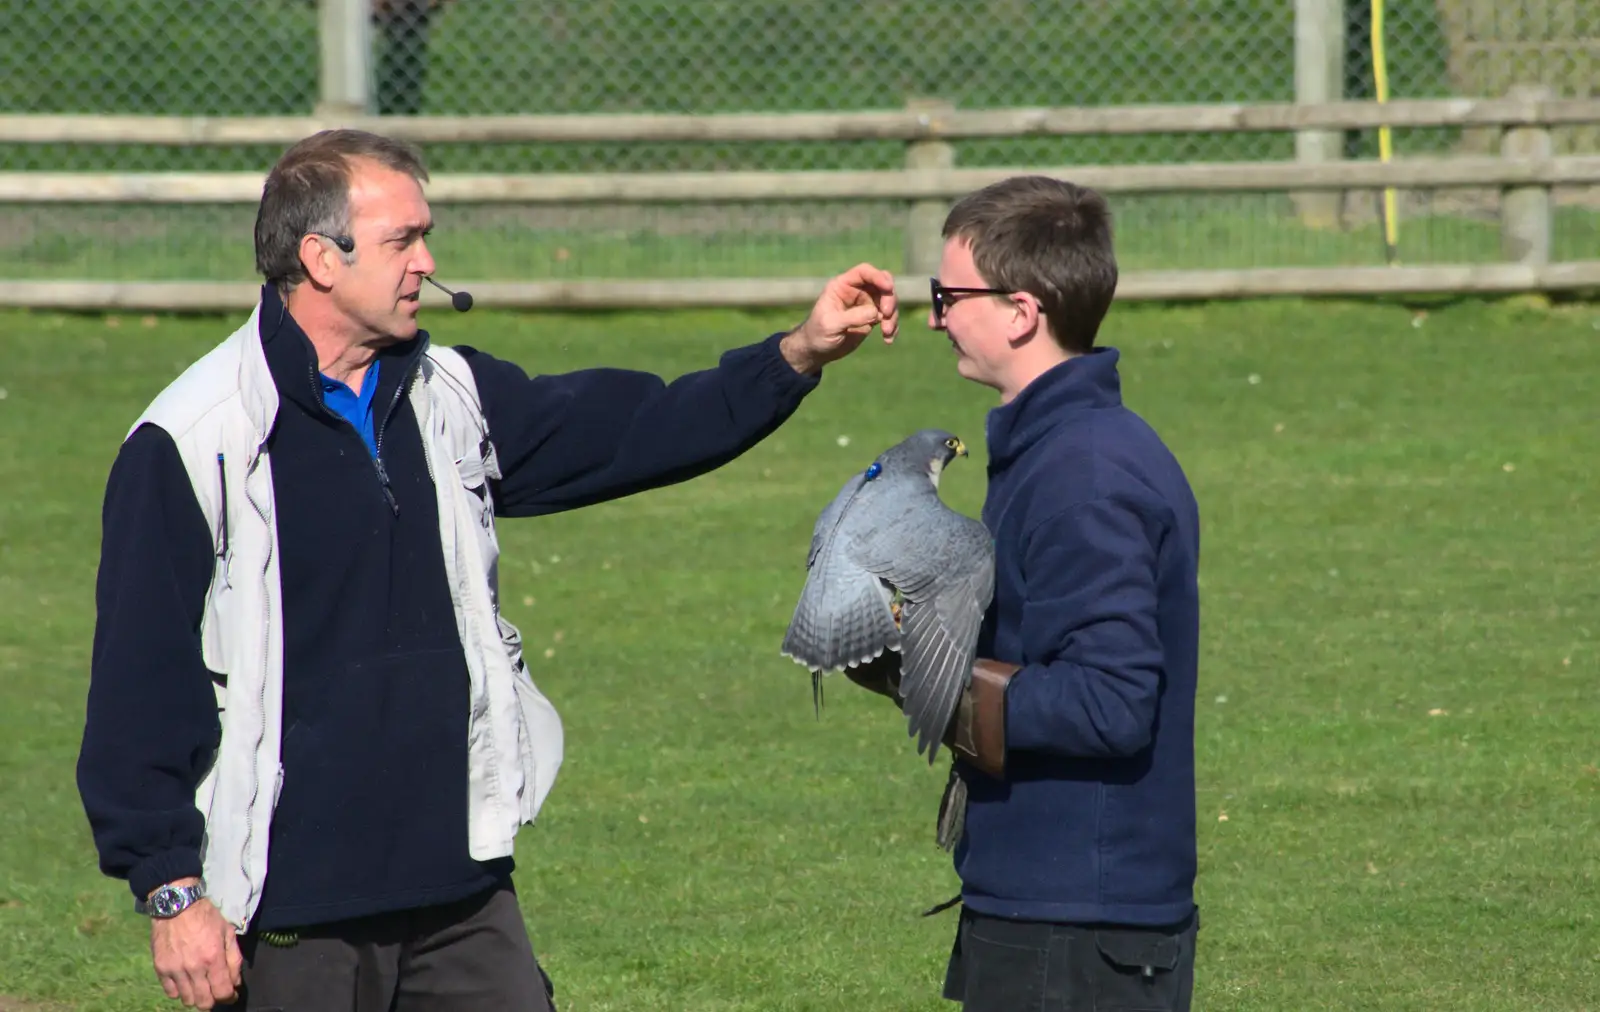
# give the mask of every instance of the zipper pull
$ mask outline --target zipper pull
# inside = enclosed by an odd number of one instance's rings
[[[374,461],[384,496],[395,516],[399,515],[399,508],[390,486],[390,481],[385,467],[380,457],[375,456]]]

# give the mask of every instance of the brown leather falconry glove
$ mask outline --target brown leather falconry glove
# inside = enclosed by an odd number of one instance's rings
[[[944,745],[979,769],[998,779],[1003,777],[1005,768],[1005,692],[1011,678],[1021,666],[993,660],[980,658],[974,664],[970,684],[960,697],[956,711],[942,739]],[[847,667],[844,672],[852,682],[892,700],[899,706],[900,654],[887,650],[874,660],[855,667]]]
[[[1010,680],[1021,666],[979,657],[974,663],[970,684],[960,697],[955,715],[942,741],[955,753],[996,779],[1003,779],[1006,765],[1006,691]]]

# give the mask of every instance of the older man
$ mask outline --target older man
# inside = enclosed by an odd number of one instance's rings
[[[258,1010],[551,1009],[550,986],[533,953],[510,882],[515,831],[536,816],[562,760],[560,719],[526,674],[517,631],[498,613],[495,517],[543,515],[686,480],[730,461],[780,426],[818,381],[822,366],[855,350],[875,325],[890,342],[898,321],[890,276],[865,264],[832,279],[800,327],[725,353],[717,366],[667,382],[648,373],[603,368],[540,377],[472,348],[434,346],[418,327],[419,288],[433,272],[423,163],[410,147],[361,131],[324,131],[292,147],[268,174],[254,231],[262,299],[245,324],[173,382],[131,427],[107,480],[92,675],[77,779],[105,874],[128,879],[138,909],[152,917],[153,966],[167,994],[199,1009],[238,1000]]]

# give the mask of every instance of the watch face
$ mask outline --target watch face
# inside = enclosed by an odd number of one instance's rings
[[[152,899],[152,907],[159,916],[171,916],[180,911],[181,895],[175,890],[165,887],[156,891]]]

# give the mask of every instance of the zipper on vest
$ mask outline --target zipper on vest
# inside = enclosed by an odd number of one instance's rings
[[[373,458],[385,497],[395,515],[398,516],[399,510],[398,504],[392,492],[389,478],[381,456],[384,435],[387,423],[407,386],[410,378],[407,374],[397,385],[387,410],[381,418],[375,420],[375,437]],[[426,438],[420,431],[421,424],[419,419],[419,434]]]
[[[258,883],[251,877],[249,863],[251,846],[254,841],[256,800],[260,791],[260,766],[258,755],[265,732],[266,701],[271,673],[269,669],[270,648],[263,650],[261,658],[263,669],[257,704],[261,715],[262,730],[251,752],[252,789],[246,802],[245,821],[245,839],[240,849],[241,871],[247,886],[247,902],[253,903],[258,893]],[[273,560],[273,550],[277,540],[270,516],[250,492],[249,479],[264,453],[258,450],[258,455],[248,463],[245,479],[245,492],[247,499],[261,521],[273,535],[268,537],[261,569],[262,589],[262,613],[263,643],[269,642],[272,636],[271,596],[273,592],[269,578]],[[282,769],[280,754],[279,775]]]
[[[224,585],[231,586],[228,573],[229,555],[229,535],[228,494],[225,464],[225,453],[218,451],[217,462],[219,482],[220,510],[220,536],[218,550],[216,554]]]
[[[224,586],[232,587],[229,576],[229,546],[228,494],[225,465],[225,453],[217,452],[220,501],[220,542],[216,556]]]

